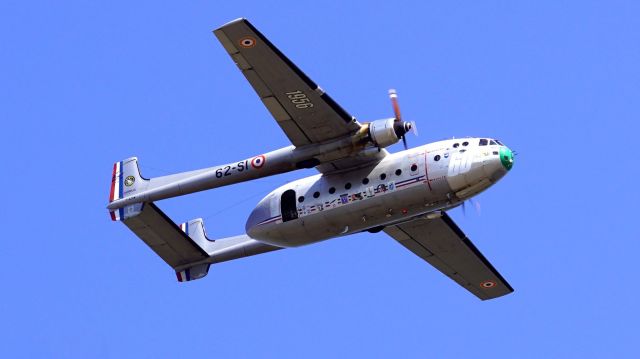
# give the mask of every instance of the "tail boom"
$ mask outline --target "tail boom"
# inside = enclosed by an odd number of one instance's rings
[[[255,240],[246,235],[242,235],[218,240],[211,240],[206,235],[203,220],[199,218],[177,225],[153,203],[131,205],[131,207],[139,206],[139,210],[134,214],[125,213],[122,222],[137,236],[147,244],[156,254],[175,270],[178,281],[183,282],[202,278],[207,275],[210,264],[232,260],[280,249],[282,248],[266,244]]]

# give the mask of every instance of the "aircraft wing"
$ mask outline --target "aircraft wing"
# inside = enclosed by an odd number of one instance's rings
[[[408,249],[432,265],[437,269],[482,300],[493,299],[510,293],[514,290],[507,282],[487,260],[452,220],[447,214],[443,213],[442,217],[433,219],[420,219],[386,227],[384,231]]]
[[[296,146],[322,142],[354,133],[362,126],[282,53],[246,19],[237,19],[215,30],[214,33],[242,72],[291,142]]]

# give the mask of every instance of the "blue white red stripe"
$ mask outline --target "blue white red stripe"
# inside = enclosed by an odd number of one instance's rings
[[[190,273],[190,269],[185,269],[185,270],[178,272],[176,272],[176,275],[179,282],[191,281]]]
[[[281,220],[282,216],[281,215],[277,215],[277,216],[272,217],[262,221],[263,222],[259,222],[257,225],[262,225],[274,222],[278,221],[276,220]]]
[[[426,176],[419,176],[417,177],[402,181],[396,183],[396,188],[399,188],[412,184],[422,181],[422,179]]]
[[[110,211],[111,219],[114,221],[119,221],[124,220],[124,208],[120,208],[113,211]]]
[[[122,176],[123,162],[121,161],[115,163],[113,167],[111,189],[110,187],[109,203],[119,199],[123,197],[123,174]],[[114,221],[119,221],[124,219],[124,208],[121,208],[110,212],[111,219]]]
[[[109,202],[112,202],[119,199],[123,197],[123,175],[122,177],[123,162],[121,161],[115,163],[113,168],[112,181],[110,193]]]
[[[185,233],[188,235],[189,235],[189,227],[188,222],[187,222],[180,224],[180,229]]]

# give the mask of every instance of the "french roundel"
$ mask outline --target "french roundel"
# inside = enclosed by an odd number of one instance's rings
[[[258,169],[262,167],[265,164],[266,160],[264,155],[260,155],[255,157],[251,160],[251,166],[256,169]]]
[[[250,48],[256,45],[256,40],[252,37],[248,37],[250,36],[246,37],[245,37],[239,40],[240,45],[245,48]]]
[[[496,286],[496,283],[492,281],[485,281],[485,282],[480,283],[481,287],[488,289],[488,288],[492,288]]]

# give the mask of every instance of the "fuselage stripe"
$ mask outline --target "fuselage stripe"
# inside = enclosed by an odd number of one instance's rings
[[[416,177],[407,179],[396,183],[394,188],[404,188],[408,186],[422,182],[425,176],[421,175]],[[341,204],[345,205],[352,202],[351,200],[347,200],[347,202],[343,202],[338,198],[331,201],[326,201],[322,204],[320,204],[323,208],[330,209],[330,204],[335,203]],[[264,225],[272,223],[278,221],[283,217],[280,215],[276,215],[260,222],[255,225]],[[362,195],[364,191],[351,194],[346,196],[346,198],[350,199],[354,197],[359,197],[359,199],[363,200],[372,196],[366,194]],[[313,214],[318,213],[322,211],[314,205],[307,207],[307,214]],[[393,190],[380,190],[376,188],[374,193],[379,194],[389,192]],[[297,209],[300,211],[300,208]]]
[[[402,186],[409,183],[413,182],[417,182],[421,181],[424,176],[419,176],[417,177],[401,181],[396,183],[396,187]]]
[[[425,148],[425,170],[426,182],[428,186],[430,191],[432,191],[432,188],[429,180],[428,173],[428,152]]]
[[[281,215],[277,215],[279,216],[272,217],[261,222],[256,225],[262,225],[274,222],[281,219]]]

